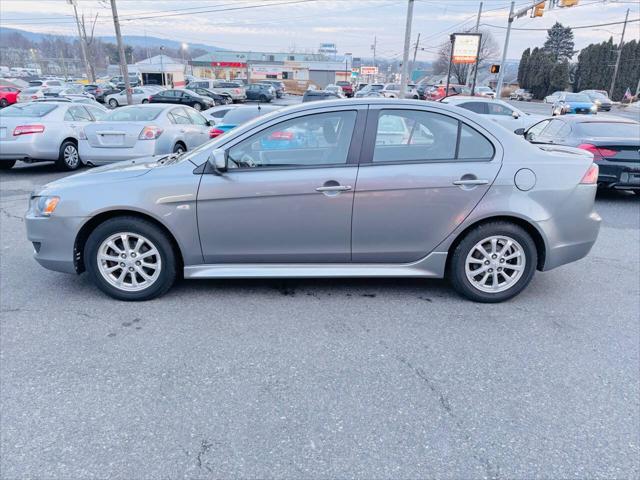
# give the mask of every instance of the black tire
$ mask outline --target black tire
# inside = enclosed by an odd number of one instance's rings
[[[111,108],[117,108],[119,105],[117,101],[118,100],[113,99],[110,99],[108,103]]]
[[[8,170],[12,168],[15,165],[16,161],[17,160],[9,160],[5,161],[0,161],[0,170]]]
[[[177,142],[174,146],[173,149],[173,153],[183,153],[187,151],[187,147],[182,143],[181,142]]]
[[[537,252],[535,243],[530,235],[522,227],[508,222],[498,221],[480,225],[467,233],[454,250],[449,264],[448,277],[456,291],[465,297],[473,301],[485,303],[495,303],[505,301],[518,295],[529,283],[533,277],[537,266]],[[521,248],[521,255],[524,260],[524,267],[520,275],[511,286],[504,290],[496,293],[483,291],[472,284],[467,277],[466,270],[467,257],[478,243],[493,236],[506,237],[518,243]],[[509,259],[506,263],[497,263],[493,268],[504,268],[499,265],[508,265]],[[498,274],[504,279],[503,274]],[[499,258],[494,261],[499,262]]]
[[[61,144],[59,151],[59,156],[55,163],[58,170],[65,171],[70,171],[77,170],[82,164],[78,151],[78,147],[76,143],[70,140],[66,140]]]
[[[202,104],[198,103],[194,103],[193,108],[198,111],[204,110],[203,109],[203,108]]]
[[[4,98],[3,98],[1,99],[0,100],[0,108],[4,108],[8,106],[8,100]]]
[[[174,251],[167,235],[157,226],[149,221],[135,217],[122,216],[110,219],[101,224],[92,231],[87,240],[84,250],[85,269],[97,287],[106,294],[116,299],[126,301],[142,301],[149,300],[162,295],[167,292],[174,283],[177,273],[177,264]],[[148,287],[138,291],[129,291],[118,288],[107,281],[99,270],[97,255],[101,244],[110,237],[121,232],[142,235],[151,241],[159,253],[160,261],[160,271],[157,277]]]
[[[269,100],[268,99],[265,95],[260,95],[259,100],[260,102],[265,103]]]
[[[143,104],[145,104],[149,103],[149,100],[148,99],[144,99],[140,102]]]

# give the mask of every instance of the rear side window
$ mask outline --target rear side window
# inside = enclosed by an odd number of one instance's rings
[[[200,114],[194,110],[189,108],[185,110],[187,114],[190,118],[192,122],[193,123],[197,125],[205,125],[207,124],[207,120]]]
[[[382,110],[379,114],[373,158],[373,162],[442,161],[465,160],[490,160],[494,154],[494,148],[490,141],[474,129],[446,115],[430,112],[406,110]]]
[[[465,102],[467,103],[463,103],[459,104],[459,106],[466,109],[474,112],[480,114],[487,114],[487,111],[486,104],[482,102]]]
[[[170,112],[170,115],[175,123],[178,124],[190,124],[192,123],[189,117],[184,109],[180,108],[179,109],[175,109]]]
[[[87,111],[83,107],[78,106],[74,107],[70,107],[67,111],[64,118],[65,121],[80,121],[89,122],[93,120]]]

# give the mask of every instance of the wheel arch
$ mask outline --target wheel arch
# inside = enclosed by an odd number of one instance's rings
[[[160,221],[151,215],[139,211],[131,210],[119,209],[117,210],[110,210],[101,212],[91,218],[81,227],[76,236],[74,243],[74,266],[77,273],[81,273],[85,271],[84,249],[88,238],[93,230],[106,221],[118,217],[133,217],[150,222],[159,228],[165,233],[171,244],[176,258],[178,272],[182,271],[184,260],[180,247],[174,234]]]
[[[465,227],[461,232],[459,232],[447,250],[447,258],[445,271],[449,270],[451,260],[454,250],[469,232],[479,226],[484,224],[502,221],[515,224],[524,229],[532,238],[535,244],[538,258],[536,268],[538,270],[542,270],[545,264],[547,247],[543,236],[537,227],[533,223],[526,219],[511,215],[500,215],[496,216],[486,217],[478,220]]]

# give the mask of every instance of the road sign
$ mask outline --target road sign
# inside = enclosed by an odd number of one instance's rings
[[[455,64],[470,64],[475,63],[479,52],[481,34],[471,34],[463,33],[465,34],[454,33],[452,62]]]
[[[363,75],[377,75],[378,73],[378,67],[376,66],[362,66],[360,69],[360,73]]]

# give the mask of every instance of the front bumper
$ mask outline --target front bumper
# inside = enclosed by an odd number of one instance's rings
[[[59,145],[55,145],[46,141],[41,135],[39,139],[37,134],[32,134],[30,135],[24,135],[20,136],[14,140],[8,141],[4,141],[0,140],[0,160],[57,160],[59,153]]]
[[[76,273],[74,258],[74,246],[77,233],[86,220],[84,217],[56,217],[54,213],[51,217],[39,217],[28,213],[25,217],[25,221],[28,240],[34,244],[34,258],[39,264],[48,269],[65,273]]]
[[[599,170],[598,183],[601,187],[631,190],[640,190],[640,162],[613,162],[604,160],[598,162]]]

